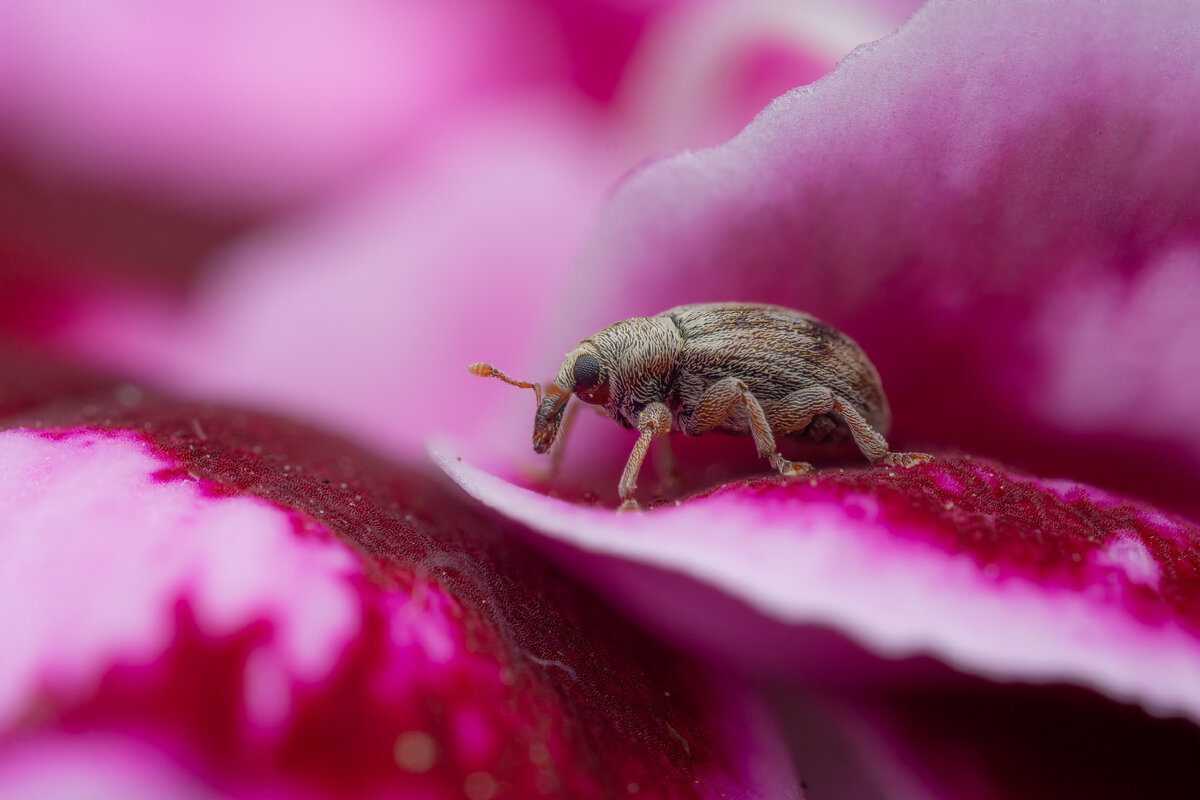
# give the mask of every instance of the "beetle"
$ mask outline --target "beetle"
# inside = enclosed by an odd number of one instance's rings
[[[537,402],[532,440],[535,452],[547,453],[556,441],[571,396],[594,406],[625,427],[640,431],[618,485],[622,511],[639,508],[633,496],[639,472],[651,441],[674,430],[697,437],[714,431],[753,437],[758,453],[785,477],[806,474],[814,468],[808,463],[788,461],[776,451],[776,436],[792,435],[817,443],[854,442],[869,462],[908,467],[933,458],[923,453],[891,453],[885,438],[892,419],[877,371],[861,348],[847,335],[807,314],[779,306],[742,303],[709,303],[678,306],[654,316],[631,318],[615,323],[586,338],[567,354],[554,380],[543,390],[540,384],[514,380],[485,362],[470,365],[469,372],[480,377],[492,377],[536,392]]]

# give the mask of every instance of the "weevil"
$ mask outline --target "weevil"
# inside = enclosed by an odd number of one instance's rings
[[[752,436],[758,453],[785,477],[812,472],[812,464],[786,460],[776,449],[776,436],[793,435],[818,444],[852,440],[870,462],[908,467],[932,457],[921,453],[891,453],[885,438],[892,419],[878,373],[861,348],[845,334],[807,314],[779,306],[738,303],[680,305],[655,316],[622,320],[590,336],[568,353],[553,381],[543,390],[540,384],[514,380],[484,362],[469,366],[472,375],[495,378],[536,392],[537,402],[532,440],[535,452],[547,453],[556,441],[571,395],[595,406],[624,427],[640,432],[618,484],[621,511],[639,508],[633,496],[637,478],[651,441],[674,430],[693,437],[715,432]]]

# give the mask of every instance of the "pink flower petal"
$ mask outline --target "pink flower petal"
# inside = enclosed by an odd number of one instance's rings
[[[1200,290],[1200,107],[1193,101],[1200,82],[1200,7],[1186,3],[932,3],[926,7],[895,35],[858,50],[825,79],[778,99],[741,134],[722,146],[660,161],[629,180],[613,199],[552,338],[564,348],[612,321],[698,300],[754,300],[783,303],[815,313],[855,337],[876,362],[891,398],[898,439],[988,453],[1045,473],[1067,473],[1200,515],[1195,483],[1200,477],[1200,331],[1191,312]]]
[[[1008,680],[1074,682],[1161,713],[1200,716],[1200,529],[1179,519],[1076,483],[1028,478],[987,462],[946,458],[908,470],[885,468],[825,473],[792,483],[761,482],[729,488],[640,515],[616,515],[609,508],[576,506],[521,489],[441,454],[434,459],[473,496],[561,545],[546,547],[581,577],[676,641],[745,668],[786,675],[797,681],[852,682],[864,659],[828,633],[843,634],[872,652],[895,659],[929,653],[965,671]],[[869,680],[880,681],[880,667],[867,664]]]
[[[92,776],[116,794],[142,794],[173,785],[202,797],[211,789],[233,797],[444,797],[537,796],[607,797],[635,791],[649,797],[800,797],[777,741],[756,706],[741,690],[663,649],[514,541],[505,523],[466,506],[429,476],[389,464],[346,443],[270,417],[208,407],[174,405],[127,388],[26,412],[0,429],[0,596],[6,643],[0,650],[0,784],[52,792]],[[59,780],[32,765],[50,767],[69,758],[76,766]]]
[[[332,189],[458,111],[457,105],[474,94],[518,83],[554,59],[546,26],[526,11],[473,4],[280,2],[276,0],[208,3],[201,7],[159,6],[133,0],[106,3],[103,8],[52,1],[7,3],[0,13],[0,50],[6,70],[0,78],[0,121],[7,143],[28,161],[52,164],[56,171],[119,187],[131,186],[195,206],[271,208]]]
[[[730,3],[700,3],[683,5],[664,22],[650,29],[632,56],[620,98],[653,146],[651,152],[665,153],[714,144],[735,134],[778,95],[823,77],[854,48],[889,34],[920,6],[919,2],[874,3],[857,1],[781,3],[774,0],[740,0]]]
[[[114,435],[91,430],[50,438],[45,433],[17,430],[3,433],[4,464],[0,477],[7,530],[4,548],[22,566],[0,589],[0,607],[41,609],[37,616],[12,618],[7,625],[0,690],[0,721],[17,718],[42,682],[73,689],[96,675],[97,667],[125,657],[142,662],[166,649],[173,625],[173,608],[179,595],[185,596],[200,630],[212,637],[226,637],[260,617],[272,620],[275,630],[270,643],[257,656],[282,669],[277,682],[318,680],[330,673],[337,655],[359,631],[360,621],[350,577],[359,572],[351,553],[325,537],[297,541],[287,514],[254,498],[228,498],[206,503],[204,489],[193,480],[164,483],[156,477],[170,465],[150,451],[137,434]],[[95,569],[106,562],[115,568]]]
[[[92,800],[161,800],[166,797],[181,800],[217,800],[230,796],[199,781],[157,750],[141,743],[113,736],[79,736],[59,735],[44,737],[12,747],[0,755],[0,796],[29,800],[66,800],[70,798],[88,798]]]
[[[516,370],[537,351],[546,309],[552,306],[570,275],[564,268],[582,244],[615,169],[612,159],[591,156],[604,140],[584,108],[552,102],[544,107],[484,115],[476,129],[450,138],[424,164],[383,174],[371,191],[249,236],[214,265],[217,274],[183,311],[155,296],[98,295],[61,331],[67,347],[99,362],[189,396],[217,397],[301,415],[395,451],[419,453],[433,431],[448,430],[475,437],[484,446],[504,427],[495,420],[527,404],[527,398],[488,392],[465,372],[465,364],[488,358]]]

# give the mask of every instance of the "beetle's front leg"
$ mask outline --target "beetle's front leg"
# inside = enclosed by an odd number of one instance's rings
[[[551,449],[547,479],[551,480],[557,476],[561,468],[565,447],[565,442],[572,428],[581,404],[577,402],[569,405],[565,411],[563,420],[559,427],[555,442]]]
[[[666,435],[670,432],[672,419],[668,407],[662,403],[655,402],[647,405],[639,414],[638,423],[639,436],[630,455],[618,486],[618,492],[622,502],[617,511],[639,510],[639,506],[632,496],[633,491],[636,487],[637,477],[646,455],[651,440],[656,437]]]
[[[564,413],[564,417],[549,453],[550,458],[548,468],[531,473],[531,478],[548,483],[558,476],[562,467],[564,457],[565,443],[572,429],[580,409],[585,405],[581,403],[576,402],[570,404]],[[592,406],[593,410],[601,416],[607,416],[603,409],[597,406]]]
[[[715,382],[706,389],[692,415],[685,424],[684,433],[690,436],[699,436],[707,433],[729,419],[737,402],[744,404],[748,413],[750,430],[760,456],[769,459],[773,467],[788,476],[804,474],[812,470],[812,466],[806,463],[788,461],[775,451],[775,439],[769,423],[761,405],[742,380],[730,377]]]

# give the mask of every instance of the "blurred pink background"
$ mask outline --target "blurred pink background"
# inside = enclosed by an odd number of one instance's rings
[[[549,322],[608,192],[634,167],[659,155],[715,143],[736,132],[776,95],[819,78],[856,45],[884,36],[902,23],[916,3],[506,0],[494,3],[268,1],[177,5],[121,0],[96,4],[32,0],[0,7],[0,336],[62,353],[184,394],[281,410],[360,437],[394,453],[417,452],[432,434],[449,430],[476,442],[478,454],[512,450],[514,436],[498,430],[531,405],[525,395],[471,382],[463,367],[482,359],[534,381],[549,378],[568,343],[547,341]]]

